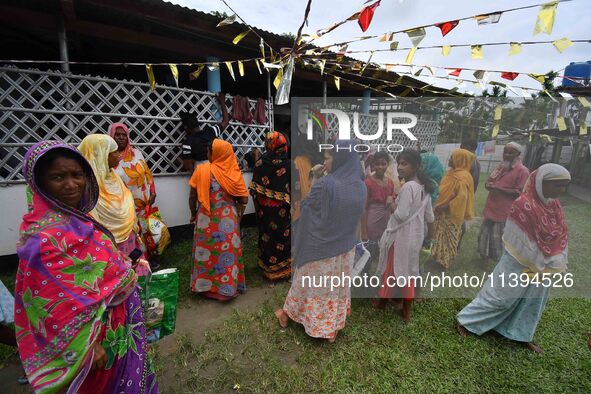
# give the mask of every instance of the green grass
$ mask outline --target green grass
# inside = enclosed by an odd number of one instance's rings
[[[285,331],[279,328],[273,316],[273,309],[282,303],[281,294],[267,302],[255,313],[237,313],[220,328],[208,333],[205,344],[195,345],[186,337],[180,337],[178,350],[172,361],[176,374],[176,386],[168,384],[171,391],[181,392],[228,391],[238,382],[244,392],[501,392],[590,392],[591,362],[583,334],[591,320],[588,303],[557,299],[549,304],[536,338],[546,348],[546,354],[539,356],[520,346],[493,335],[462,338],[454,331],[454,316],[466,303],[465,299],[431,300],[417,305],[411,322],[405,325],[389,310],[382,314],[371,307],[368,300],[354,300],[352,314],[336,342],[332,344],[309,338],[300,326],[292,323]]]
[[[334,345],[308,337],[301,326],[291,322],[287,330],[280,329],[272,312],[283,303],[286,287],[275,288],[274,296],[253,313],[236,312],[220,327],[207,333],[204,343],[194,344],[188,336],[179,336],[177,353],[169,360],[159,360],[175,371],[175,383],[166,385],[171,392],[212,392],[229,391],[238,383],[242,392],[504,392],[591,392],[591,361],[584,333],[591,330],[591,303],[590,299],[553,298],[549,302],[534,339],[547,353],[538,355],[497,335],[460,337],[455,331],[455,316],[470,300],[465,298],[445,299],[430,299],[415,305],[411,322],[404,325],[392,309],[382,312],[376,311],[366,299],[353,299],[352,313]],[[591,230],[591,206],[568,196],[562,199],[570,232],[570,267],[575,277],[584,276],[587,282],[581,284],[589,288],[589,266],[586,262],[591,252],[589,237]],[[458,272],[476,273],[494,268],[495,262],[482,263],[475,251],[479,228],[478,221],[466,234],[453,268]],[[476,195],[477,216],[481,214],[487,192],[482,184]]]

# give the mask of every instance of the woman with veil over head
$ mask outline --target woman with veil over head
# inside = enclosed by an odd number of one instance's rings
[[[312,337],[328,339],[331,343],[335,340],[338,332],[344,328],[346,317],[350,314],[351,296],[351,287],[342,285],[332,289],[325,284],[318,285],[318,280],[324,277],[351,276],[360,221],[365,206],[367,191],[363,180],[363,172],[358,154],[351,149],[352,141],[339,141],[335,144],[335,151],[325,151],[324,165],[316,165],[313,169],[312,187],[308,196],[302,201],[300,218],[294,240],[294,273],[291,286],[282,308],[275,312],[281,326],[286,327],[291,320],[303,325],[307,334]]]

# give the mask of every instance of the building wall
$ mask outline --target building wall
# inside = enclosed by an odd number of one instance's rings
[[[171,227],[188,224],[190,219],[188,204],[189,189],[188,182],[189,176],[177,176],[155,177],[157,196],[156,202],[167,225]],[[16,253],[16,246],[19,236],[19,229],[22,218],[27,210],[25,194],[26,187],[23,183],[0,188],[0,204],[3,214],[3,222],[0,228],[0,256]],[[254,208],[250,197],[245,213],[254,213]],[[247,186],[250,182],[253,174],[246,171],[243,175]]]
[[[481,167],[481,172],[489,173],[502,161],[502,157],[504,145],[496,145],[494,154],[481,155],[477,157],[480,163]],[[454,144],[440,144],[436,145],[435,152],[442,164],[446,167],[449,160],[451,156],[452,152],[460,147],[459,142]]]

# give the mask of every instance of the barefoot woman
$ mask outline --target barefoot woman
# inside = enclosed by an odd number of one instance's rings
[[[327,339],[333,343],[338,331],[344,329],[346,317],[350,313],[351,296],[350,287],[306,284],[305,278],[341,277],[351,275],[357,240],[357,231],[366,200],[367,190],[362,178],[362,170],[358,153],[346,151],[351,141],[338,141],[338,152],[326,151],[324,164],[313,167],[314,176],[312,189],[301,205],[301,214],[294,239],[295,269],[291,286],[282,309],[278,309],[275,313],[282,327],[286,327],[290,319],[303,325],[307,334],[312,337]],[[329,174],[321,177],[325,171]]]
[[[524,344],[531,350],[541,354],[542,349],[532,343],[536,328],[545,307],[549,292],[549,285],[542,286],[542,274],[562,273],[567,269],[568,234],[563,211],[560,203],[556,198],[565,191],[570,179],[570,173],[563,167],[556,164],[545,164],[530,175],[523,194],[512,205],[503,235],[504,253],[492,274],[493,282],[489,279],[474,300],[457,315],[459,333],[464,336],[470,331],[478,336],[492,329],[507,338]],[[510,278],[522,276],[526,272],[531,279],[537,273],[540,284],[518,282],[510,282]]]

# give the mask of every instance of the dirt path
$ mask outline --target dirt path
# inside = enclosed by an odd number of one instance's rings
[[[279,284],[275,289],[267,286],[248,289],[246,293],[227,303],[223,303],[213,300],[195,297],[186,302],[180,304],[177,313],[177,320],[175,333],[157,342],[158,354],[164,362],[165,368],[169,368],[174,364],[167,361],[177,349],[177,340],[180,335],[187,335],[196,345],[204,340],[204,333],[220,325],[233,314],[234,310],[238,310],[242,312],[252,312],[262,303],[272,297],[277,288],[288,284]],[[0,393],[7,394],[15,394],[32,393],[30,386],[19,386],[16,379],[23,373],[17,356],[6,362],[5,366],[0,366]],[[170,380],[165,370],[164,375],[159,377],[160,393],[170,392],[169,388],[174,381],[174,373]]]
[[[286,284],[281,284],[274,288],[266,287],[249,288],[246,293],[227,303],[222,303],[214,300],[194,298],[179,306],[177,313],[177,317],[175,333],[157,342],[160,356],[165,357],[169,355],[175,351],[177,346],[176,340],[181,335],[187,335],[193,343],[198,344],[204,340],[204,333],[209,330],[213,329],[222,323],[231,316],[234,310],[242,312],[252,312],[263,302],[271,298],[276,290]]]

